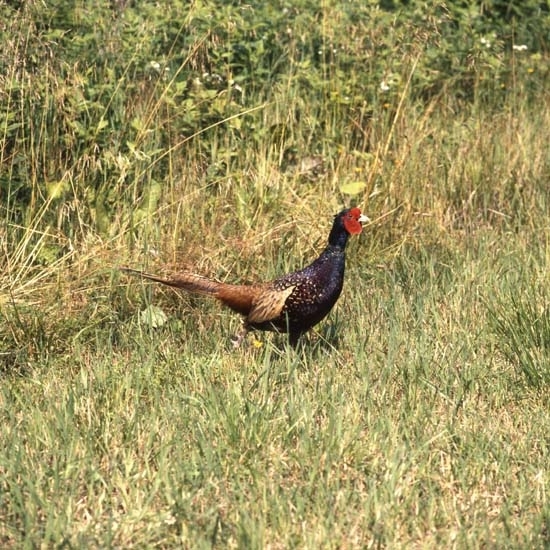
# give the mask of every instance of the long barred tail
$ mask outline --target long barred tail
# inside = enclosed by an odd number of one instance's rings
[[[201,276],[189,273],[182,273],[169,279],[165,279],[137,270],[122,266],[121,271],[122,271],[145,278],[149,280],[173,287],[182,289],[188,292],[197,294],[208,295],[216,297],[224,284],[209,279]]]
[[[261,294],[261,287],[257,285],[235,285],[218,282],[199,275],[188,273],[181,273],[169,279],[164,279],[141,271],[126,267],[120,267],[121,271],[135,275],[140,276],[149,280],[197,294],[211,296],[216,298],[233,310],[247,317],[252,309],[254,304],[258,299],[258,295]]]

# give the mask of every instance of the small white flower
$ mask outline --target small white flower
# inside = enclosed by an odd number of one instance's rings
[[[173,515],[169,513],[166,517],[164,521],[165,524],[169,525],[173,525],[175,524],[177,520],[176,519]]]
[[[528,46],[524,44],[518,45],[519,44],[514,44],[512,47],[513,50],[518,51],[526,51],[528,50]]]
[[[149,66],[156,71],[160,72],[160,64],[156,61],[150,61]]]
[[[380,84],[380,89],[382,92],[386,92],[390,90],[390,86],[386,81],[382,81]]]
[[[481,44],[489,48],[491,47],[491,43],[487,38],[483,37],[481,37],[480,40]]]

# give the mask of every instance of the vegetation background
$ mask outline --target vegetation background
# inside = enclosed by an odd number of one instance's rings
[[[27,0],[0,3],[0,542],[3,547],[361,548],[366,547],[547,548],[550,544],[550,285],[550,153],[549,5],[541,1],[363,2],[293,0],[268,2]],[[360,205],[374,221],[349,247],[346,286],[336,309],[296,353],[286,349],[281,336],[261,334],[235,353],[228,342],[239,320],[216,304],[130,280],[116,270],[122,263],[157,271],[186,268],[229,281],[265,280],[310,262],[324,245],[333,214],[350,203]]]

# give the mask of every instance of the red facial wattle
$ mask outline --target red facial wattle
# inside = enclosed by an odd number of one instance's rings
[[[345,230],[351,235],[359,235],[362,231],[362,223],[368,221],[368,218],[362,214],[360,208],[354,207],[349,210],[344,216],[343,223]]]

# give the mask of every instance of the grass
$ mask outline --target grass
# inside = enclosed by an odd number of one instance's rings
[[[82,136],[65,131],[73,158],[38,138],[2,160],[9,168],[11,197],[0,228],[0,543],[5,547],[368,548],[546,548],[550,545],[549,364],[549,149],[550,103],[545,87],[536,102],[520,84],[493,104],[460,102],[449,89],[420,102],[412,93],[413,69],[420,60],[416,51],[405,60],[398,99],[352,120],[326,99],[308,103],[291,74],[285,84],[274,83],[270,101],[258,101],[252,110],[190,137],[174,122],[191,114],[162,102],[171,85],[159,80],[160,97],[146,94],[147,78],[129,114],[138,131],[132,150],[115,147],[129,137],[115,132],[100,154]],[[186,296],[124,276],[116,268],[123,263],[153,271],[187,268],[231,282],[267,279],[305,265],[323,248],[333,214],[350,202],[359,203],[374,222],[349,243],[345,290],[333,313],[294,351],[286,348],[282,336],[256,333],[238,352],[231,349],[230,338],[240,327],[238,318],[209,300]],[[29,169],[27,208],[18,212],[17,162],[49,157],[56,168]],[[126,117],[121,80],[110,99],[119,121]],[[60,127],[37,115],[39,123],[28,127],[60,139]],[[45,96],[48,105],[70,91],[78,72],[68,75],[59,96]],[[18,114],[32,122],[34,115],[21,100]],[[93,138],[100,142],[103,126],[95,120]],[[156,328],[141,312],[157,311]],[[332,88],[346,84],[333,77]]]
[[[263,345],[230,352],[226,336],[236,327],[230,315],[206,304],[181,305],[181,318],[153,331],[128,319],[125,324],[74,335],[64,352],[43,350],[41,358],[29,364],[23,377],[4,376],[2,388],[2,539],[4,545],[143,546],[331,547],[377,545],[397,547],[482,546],[545,547],[548,541],[548,395],[528,385],[499,350],[498,332],[493,331],[485,305],[503,267],[495,254],[492,234],[475,240],[479,252],[471,259],[462,252],[406,247],[390,265],[377,267],[359,262],[361,244],[353,246],[346,292],[332,321],[295,354],[279,347],[279,338],[262,337]]]

